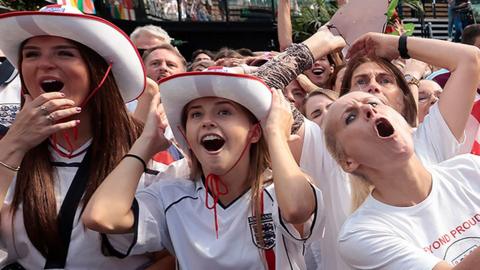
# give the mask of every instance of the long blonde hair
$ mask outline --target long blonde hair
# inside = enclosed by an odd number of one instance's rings
[[[351,213],[358,209],[368,196],[374,187],[364,176],[358,173],[353,172],[348,174],[350,180],[351,192]],[[346,154],[344,149],[340,142],[337,139],[332,129],[331,124],[327,122],[324,128],[325,141],[327,149],[332,156],[339,164],[346,159]]]
[[[352,190],[351,197],[351,211],[352,213],[358,209],[361,206],[373,189],[374,187],[369,181],[362,176],[353,174],[348,174],[350,180],[351,192]]]

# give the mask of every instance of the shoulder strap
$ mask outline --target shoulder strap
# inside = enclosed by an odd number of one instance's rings
[[[4,61],[0,63],[0,85],[10,82],[12,78],[12,76],[15,72],[15,68],[9,61],[5,59]]]
[[[65,268],[66,260],[68,253],[69,246],[71,238],[71,234],[73,227],[73,223],[77,209],[87,185],[90,166],[91,152],[92,147],[90,147],[84,157],[76,174],[75,175],[60,209],[57,219],[58,227],[63,248],[60,250],[49,247],[44,269],[61,269]]]

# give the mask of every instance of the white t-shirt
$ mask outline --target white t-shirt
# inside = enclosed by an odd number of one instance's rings
[[[465,142],[462,146],[459,153],[463,154],[467,153],[471,153],[472,149],[473,146],[475,141],[479,142],[480,136],[480,119],[478,119],[471,114],[470,114],[466,124],[465,133]],[[477,91],[475,99],[475,102],[480,102],[480,95]]]
[[[75,215],[67,259],[65,269],[138,269],[150,263],[149,257],[139,255],[121,259],[111,256],[103,256],[101,248],[100,234],[85,227],[80,218],[81,206],[79,206]],[[7,265],[13,262],[19,262],[25,269],[41,269],[44,267],[46,260],[30,241],[26,233],[22,211],[22,205],[20,205],[12,225],[12,217],[9,211],[16,182],[12,182],[3,207],[1,213],[1,222],[0,233],[3,247],[8,253],[8,258],[4,261],[0,263],[2,266]],[[60,155],[51,149],[52,156],[58,177],[55,182],[55,192],[57,208],[58,212],[81,162],[85,156],[86,150],[90,144],[90,140],[72,154],[79,155],[69,159]],[[152,170],[152,174],[143,174],[140,186],[144,188],[144,183],[152,183],[155,178]],[[68,152],[59,146],[59,149],[66,153]]]
[[[133,207],[136,225],[134,233],[119,235],[108,235],[110,242],[115,249],[122,253],[139,254],[166,249],[177,257],[180,269],[263,269],[260,250],[256,245],[257,241],[252,229],[255,225],[250,203],[251,199],[250,189],[226,206],[217,205],[218,228],[218,240],[216,236],[213,210],[207,209],[205,205],[206,196],[205,188],[201,179],[194,181],[183,179],[170,179],[159,180],[146,189],[138,192],[136,196],[138,207]],[[312,241],[320,239],[324,223],[323,212],[324,206],[321,192],[312,186],[316,199],[316,208],[310,219],[305,223],[303,238],[292,225],[287,223],[281,218],[276,198],[273,184],[265,188],[263,193],[264,211],[262,218],[263,227],[265,232],[265,243],[275,251],[275,257],[276,269],[305,269],[303,253],[305,246]],[[212,204],[212,198],[209,194],[208,199]]]
[[[324,196],[326,220],[325,233],[320,242],[314,243],[310,247],[315,258],[315,263],[309,265],[309,269],[350,269],[340,257],[336,246],[338,233],[343,223],[350,214],[351,200],[351,193],[348,174],[344,172],[328,152],[325,144],[323,132],[317,124],[305,119],[305,130],[304,141],[300,163],[301,168],[312,177]],[[460,145],[446,124],[439,110],[437,103],[430,109],[430,113],[425,117],[424,121],[414,132],[413,136],[415,151],[423,164],[436,164],[452,157],[459,151]]]
[[[350,211],[350,187],[349,180],[347,175],[330,155],[325,144],[323,131],[314,123],[305,118],[305,129],[304,142],[300,162],[300,166],[305,172],[311,176],[316,186],[321,190],[324,197],[326,219],[323,238],[319,241],[312,243],[311,247],[314,261],[309,258],[308,269],[322,269],[326,270],[335,269],[345,269],[346,266],[340,258],[336,248],[336,239],[340,228]]]
[[[426,199],[417,205],[409,207],[396,207],[382,203],[370,195],[363,205],[345,222],[339,237],[339,250],[345,260],[354,267],[358,269],[402,269],[430,270],[443,259],[452,265],[456,265],[475,248],[480,245],[480,157],[472,155],[462,155],[428,168],[432,175],[432,190]]]
[[[466,137],[464,134],[462,142],[458,142],[452,132],[451,132],[440,111],[437,102],[430,109],[429,114],[424,119],[424,120],[413,133],[413,137],[415,152],[424,165],[427,166],[433,164],[437,164],[458,155]]]

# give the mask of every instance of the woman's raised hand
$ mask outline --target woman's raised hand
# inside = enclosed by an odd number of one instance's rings
[[[293,140],[296,135],[290,135],[291,127],[293,123],[293,118],[290,106],[294,106],[285,99],[281,90],[277,89],[272,89],[272,103],[270,111],[265,125],[264,126],[264,132],[267,140],[275,135],[279,135],[285,140]]]
[[[430,65],[424,62],[411,58],[406,60],[405,61],[405,66],[402,70],[403,74],[409,74],[413,76],[418,79],[421,79],[426,77],[432,72],[431,69]]]
[[[168,125],[166,117],[163,106],[160,102],[160,95],[158,92],[153,98],[150,106],[150,110],[147,118],[141,138],[149,147],[148,147],[151,151],[150,153],[152,157],[156,153],[167,149],[171,142],[165,138],[164,134],[166,129]]]
[[[53,134],[60,131],[72,128],[78,125],[80,121],[68,118],[78,114],[82,111],[80,107],[75,107],[74,101],[65,98],[64,94],[60,92],[43,93],[32,101],[31,95],[25,95],[25,103],[21,110],[16,117],[15,122],[10,126],[9,130],[3,139],[15,145],[16,149],[25,153],[39,144]]]
[[[324,25],[313,35],[303,42],[311,51],[314,59],[319,59],[319,58],[332,52],[338,51],[342,49],[346,46],[346,42],[341,36],[337,36],[333,35],[326,25]]]
[[[138,101],[137,105],[133,114],[134,118],[135,118],[143,123],[145,123],[148,116],[149,111],[151,103],[152,100],[155,95],[155,94],[159,93],[159,88],[157,82],[147,77],[146,78],[146,86],[143,92],[139,98],[137,99]]]
[[[382,57],[391,60],[395,59],[399,57],[398,47],[398,43],[399,37],[397,36],[383,34],[377,33],[367,33],[358,38],[351,46],[348,51],[346,58],[349,59],[359,56],[366,56],[364,55]]]

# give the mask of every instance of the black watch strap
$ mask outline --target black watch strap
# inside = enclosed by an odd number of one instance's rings
[[[401,57],[401,58],[406,59],[407,59],[411,58],[408,53],[407,46],[407,36],[405,35],[401,35],[399,39],[398,46],[398,50]]]

